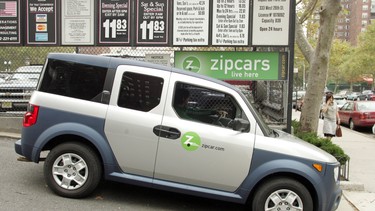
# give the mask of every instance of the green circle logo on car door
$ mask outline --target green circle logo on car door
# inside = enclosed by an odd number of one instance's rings
[[[198,134],[194,132],[188,132],[184,134],[181,139],[181,143],[184,149],[188,151],[194,151],[198,149],[201,145],[201,140]]]

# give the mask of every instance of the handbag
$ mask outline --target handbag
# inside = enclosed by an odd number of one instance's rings
[[[340,125],[337,125],[336,132],[336,137],[342,137],[342,131]]]

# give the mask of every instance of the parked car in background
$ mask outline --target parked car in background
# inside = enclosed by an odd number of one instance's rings
[[[365,90],[361,93],[364,95],[365,95],[365,100],[375,100],[375,96],[374,91],[370,90]]]
[[[336,95],[341,97],[345,99],[347,98],[347,96],[350,92],[350,91],[346,89],[344,90],[339,91]]]
[[[13,111],[26,111],[27,105],[32,93],[36,88],[43,66],[39,65],[34,66],[22,66],[16,69],[13,74],[0,84],[0,112]]]
[[[340,120],[341,124],[344,124],[349,125],[350,129],[354,129],[358,127],[372,127],[375,123],[375,101],[348,101],[348,102],[344,104],[342,108],[339,111]]]
[[[365,98],[365,95],[359,92],[353,92],[347,95],[347,100],[354,100],[352,101],[356,100],[358,101],[361,100],[365,100],[366,96]]]

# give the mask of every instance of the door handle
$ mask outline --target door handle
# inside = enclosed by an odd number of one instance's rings
[[[160,137],[171,139],[177,139],[181,136],[181,132],[178,129],[171,127],[160,125],[158,125],[153,128],[153,130],[154,134]]]

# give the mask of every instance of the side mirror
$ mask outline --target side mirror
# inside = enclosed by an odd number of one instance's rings
[[[233,130],[242,132],[246,132],[250,130],[250,122],[247,120],[241,119],[237,119],[237,118],[233,120],[231,126]]]

